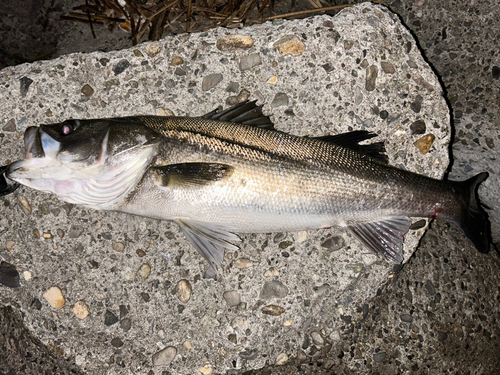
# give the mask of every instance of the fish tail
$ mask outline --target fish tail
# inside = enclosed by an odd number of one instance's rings
[[[477,191],[479,184],[488,178],[488,172],[482,172],[467,180],[460,182],[454,182],[454,187],[461,195],[465,205],[462,215],[455,223],[471,241],[479,252],[484,253],[488,253],[490,247],[489,222],[486,214],[482,208],[478,198]]]

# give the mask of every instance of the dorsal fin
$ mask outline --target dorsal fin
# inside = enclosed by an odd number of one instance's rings
[[[274,130],[274,125],[268,116],[265,116],[262,112],[262,106],[256,106],[256,100],[252,101],[247,101],[240,103],[221,112],[220,113],[218,108],[200,117],[207,119],[210,119],[229,122],[233,122],[257,127],[267,129]]]
[[[384,142],[377,142],[365,145],[358,144],[361,142],[378,136],[377,134],[364,130],[359,130],[340,134],[323,136],[313,138],[325,142],[348,148],[352,150],[369,156],[379,161],[388,164],[388,158],[385,152]]]

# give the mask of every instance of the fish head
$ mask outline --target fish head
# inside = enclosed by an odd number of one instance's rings
[[[25,159],[11,164],[5,175],[10,179],[37,190],[53,193],[60,199],[72,203],[84,204],[96,208],[112,209],[112,205],[116,204],[118,199],[135,187],[157,152],[159,141],[158,134],[144,126],[135,118],[124,119],[68,120],[61,123],[27,128],[24,135],[25,149]]]

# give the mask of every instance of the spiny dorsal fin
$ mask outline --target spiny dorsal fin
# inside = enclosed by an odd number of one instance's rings
[[[256,101],[247,101],[240,103],[221,112],[220,113],[218,108],[202,116],[202,118],[222,121],[233,122],[267,129],[274,130],[274,125],[268,116],[265,116],[262,112],[262,106],[257,106]]]
[[[205,185],[211,182],[217,181],[225,177],[227,177],[233,172],[233,167],[225,164],[213,163],[181,163],[164,166],[151,168],[152,171],[155,172],[158,178],[158,185],[171,188],[190,187]]]
[[[348,231],[352,234],[366,246],[371,250],[378,255],[382,255],[388,259],[400,264],[403,260],[402,245],[403,247],[403,237],[408,231],[412,221],[407,217],[399,216],[376,222],[354,224],[347,226]]]
[[[315,139],[334,144],[340,146],[348,148],[359,153],[365,154],[377,160],[386,164],[388,163],[388,158],[385,152],[384,142],[378,142],[365,145],[358,144],[361,142],[378,136],[377,134],[364,130],[360,130],[336,135],[330,135],[318,137],[315,137]]]

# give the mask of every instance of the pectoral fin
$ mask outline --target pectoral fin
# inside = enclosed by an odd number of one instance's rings
[[[236,250],[239,248],[228,241],[240,241],[240,238],[223,227],[204,222],[200,222],[187,219],[178,218],[174,221],[179,225],[183,232],[202,256],[206,259],[209,264],[216,273],[220,270],[220,266],[223,260],[225,249]]]
[[[408,231],[412,221],[407,217],[393,217],[385,220],[374,222],[348,225],[347,228],[351,234],[352,234],[366,246],[378,255],[382,255],[388,259],[400,264],[403,260],[403,255],[402,251],[403,241],[403,237]]]
[[[163,187],[173,188],[192,187],[204,185],[219,180],[230,175],[234,168],[226,164],[212,163],[182,163],[180,164],[175,164],[159,167],[150,168],[152,172],[156,173],[157,179],[157,184]]]

